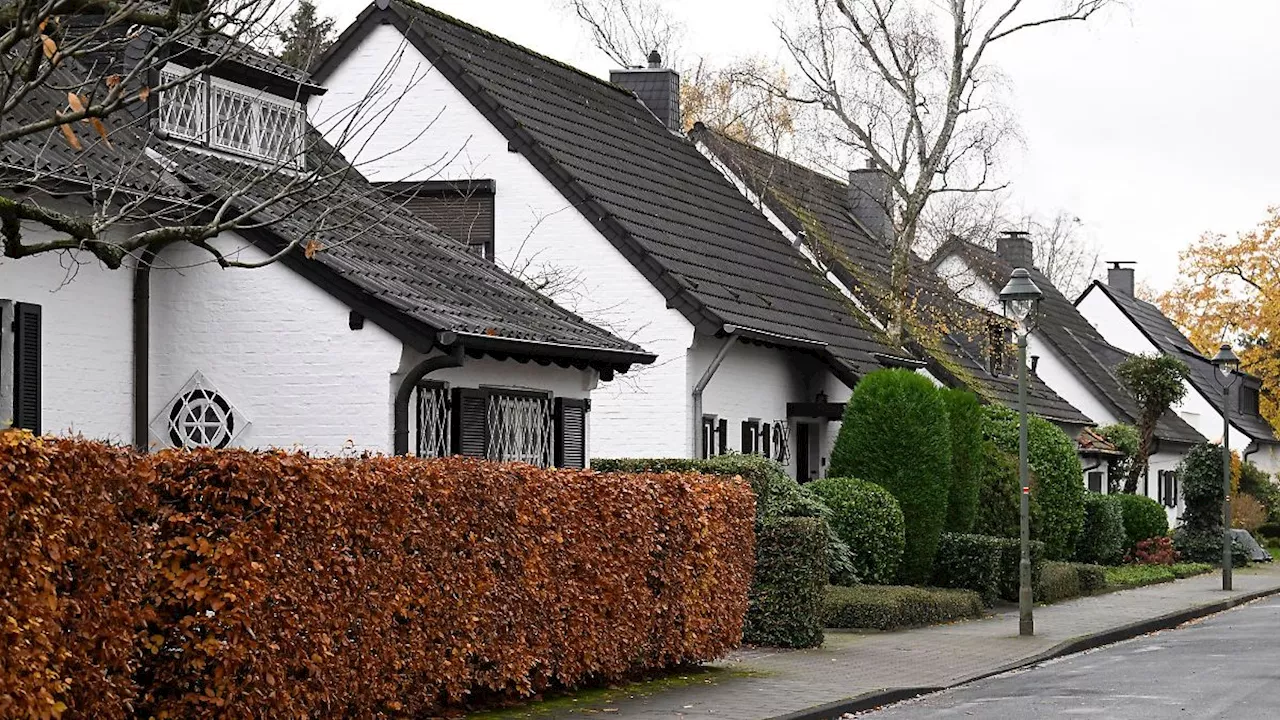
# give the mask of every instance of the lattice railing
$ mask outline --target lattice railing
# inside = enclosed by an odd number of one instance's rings
[[[191,79],[164,92],[160,105],[159,122],[162,129],[172,137],[191,140],[203,140],[205,133],[205,101],[206,83],[199,79]],[[161,83],[169,83],[182,77],[182,73],[163,71],[161,75]]]
[[[443,457],[450,454],[450,442],[451,412],[448,389],[440,385],[423,385],[416,389],[416,433],[417,437],[416,454],[420,457]]]
[[[545,467],[552,465],[553,451],[553,423],[551,398],[543,395],[495,393],[489,396],[488,417],[489,442],[488,453],[489,459],[501,461],[517,461]]]

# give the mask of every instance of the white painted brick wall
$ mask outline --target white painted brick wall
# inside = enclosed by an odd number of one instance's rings
[[[554,296],[555,301],[658,355],[656,363],[602,384],[592,397],[591,429],[596,457],[688,455],[692,450],[691,431],[686,431],[691,403],[684,358],[693,337],[692,326],[676,311],[667,308],[662,297],[521,154],[508,152],[506,139],[414,49],[408,46],[395,70],[385,102],[391,102],[409,88],[407,97],[373,133],[371,127],[346,147],[349,155],[360,149],[353,161],[373,180],[484,178],[496,180],[496,254],[504,267],[550,267],[577,273],[580,283]],[[401,37],[392,26],[380,26],[325,80],[330,92],[312,102],[311,117],[323,127],[327,118],[361,99],[401,47]]]
[[[87,252],[75,256],[48,254],[13,260],[0,257],[0,298],[42,305],[42,426],[46,433],[73,434],[128,443],[132,437],[132,269],[108,270]],[[24,229],[24,241],[33,243],[53,238],[52,233],[33,226]],[[53,203],[54,208],[80,214],[89,212],[88,206]],[[0,410],[0,427],[10,421],[11,406]],[[12,347],[5,345],[3,352],[12,354]]]

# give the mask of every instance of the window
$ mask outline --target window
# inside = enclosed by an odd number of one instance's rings
[[[540,466],[585,467],[587,455],[587,427],[588,399],[556,398],[544,392],[495,388],[453,388],[449,405],[450,449],[453,453],[499,461],[522,462]]]
[[[416,447],[417,457],[442,457],[450,453],[451,402],[447,386],[441,382],[421,381],[415,391]]]
[[[552,464],[552,409],[550,396],[546,394],[518,391],[490,391],[487,406],[489,429],[488,458],[492,460],[521,462],[545,467]]]
[[[1246,415],[1259,415],[1260,388],[1246,385],[1241,388],[1239,395],[1239,412]]]
[[[1176,508],[1178,504],[1178,494],[1179,490],[1178,475],[1177,471],[1167,470],[1160,470],[1158,473],[1158,499],[1165,507],[1172,508]]]
[[[1087,487],[1090,492],[1099,493],[1103,493],[1103,473],[1100,471],[1090,471],[1087,476]]]
[[[297,166],[301,153],[300,142],[304,126],[304,115],[299,102],[270,94],[218,78],[196,78],[184,82],[164,92],[160,100],[159,127],[171,137],[232,153]],[[172,65],[161,72],[161,83],[169,83],[186,75],[189,71]]]

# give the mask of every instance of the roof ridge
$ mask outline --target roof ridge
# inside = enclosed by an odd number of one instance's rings
[[[635,97],[634,92],[622,86],[584,71],[565,62],[556,59],[443,12],[428,6],[417,0],[395,0],[395,2],[486,38],[503,44],[603,85],[630,97]]]

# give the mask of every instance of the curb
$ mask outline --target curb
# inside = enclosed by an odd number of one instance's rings
[[[879,690],[775,717],[770,720],[836,720],[845,714],[862,712],[988,678],[1062,657],[1178,626],[1189,621],[1228,610],[1264,597],[1280,593],[1280,585],[1216,602],[1205,604],[1068,640],[1047,650],[994,669],[969,676],[950,685],[938,687],[908,687]]]

